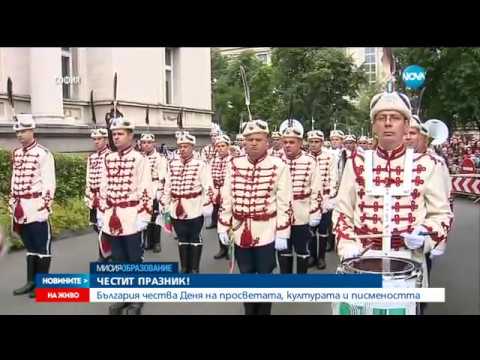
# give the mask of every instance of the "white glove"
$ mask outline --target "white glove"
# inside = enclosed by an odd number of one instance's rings
[[[427,238],[427,235],[421,235],[421,233],[426,233],[429,231],[423,226],[418,224],[410,234],[402,234],[403,238],[404,236],[406,246],[410,249],[417,249],[421,247],[425,242]]]
[[[222,244],[228,246],[230,242],[230,239],[227,233],[225,232],[220,232],[222,233],[218,233],[219,239]]]
[[[136,220],[136,224],[137,232],[139,232],[144,231],[148,226],[149,222],[150,221],[142,219],[138,219]]]
[[[203,207],[202,212],[203,210],[203,216],[206,217],[211,217],[213,212],[213,205],[211,204],[208,205]]]
[[[287,249],[288,247],[288,245],[287,238],[277,237],[275,239],[275,249],[278,251],[282,251]]]
[[[104,214],[98,210],[97,211],[97,227],[100,229],[102,229],[104,225]]]
[[[430,257],[431,259],[437,256],[439,256],[444,254],[444,250],[443,249],[435,248],[430,251]]]
[[[155,198],[156,196],[157,201],[158,201],[160,202],[162,194],[162,192],[158,190],[156,192]]]
[[[41,211],[37,217],[37,221],[39,222],[43,222],[47,221],[49,216],[48,217],[48,212],[42,211]],[[45,214],[46,212],[46,216]]]
[[[155,224],[161,226],[163,226],[163,216],[164,215],[161,214],[157,215],[157,216],[155,220]]]
[[[309,226],[312,227],[316,227],[320,224],[321,220],[321,218],[317,218],[315,219],[311,219],[309,223]]]
[[[339,252],[340,257],[343,259],[351,258],[359,256],[361,254],[362,250],[361,246],[356,243],[351,243],[353,244],[347,244],[342,247],[342,250],[340,254]]]
[[[204,216],[205,224],[206,227],[208,227],[212,226],[212,216]]]
[[[331,198],[326,201],[325,208],[328,211],[333,210],[336,206],[336,198]]]

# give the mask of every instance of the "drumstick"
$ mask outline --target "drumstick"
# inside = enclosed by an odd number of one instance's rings
[[[374,243],[371,243],[365,247],[363,251],[359,254],[359,256],[363,256],[369,249],[373,247]]]

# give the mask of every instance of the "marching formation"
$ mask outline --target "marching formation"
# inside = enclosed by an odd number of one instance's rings
[[[170,159],[155,150],[155,136],[149,132],[141,134],[141,152],[133,148],[135,125],[114,108],[108,120],[108,128],[93,128],[91,135],[96,151],[88,157],[85,193],[85,201],[90,211],[90,223],[98,234],[98,262],[142,262],[145,250],[161,251],[161,230],[168,231],[171,223],[177,239],[180,268],[183,273],[201,273],[203,239],[200,234],[204,224],[208,230],[217,228],[219,251],[214,258],[230,260],[230,273],[236,261],[240,273],[269,274],[278,266],[280,274],[306,274],[310,267],[326,268],[325,255],[326,251],[336,251],[342,264],[347,258],[370,259],[398,258],[416,262],[422,266],[421,286],[427,287],[432,258],[445,252],[448,234],[452,226],[451,185],[447,164],[430,146],[438,144],[438,123],[422,121],[414,114],[408,97],[391,89],[373,96],[369,113],[375,140],[344,133],[335,127],[330,133],[328,147],[323,131],[314,128],[306,133],[301,123],[290,116],[272,133],[266,121],[250,118],[242,127],[234,142],[215,124],[211,129],[211,143],[195,152],[196,138],[181,126],[175,135],[178,151]],[[27,284],[14,291],[14,295],[33,294],[35,273],[48,273],[51,259],[49,217],[55,193],[55,173],[53,155],[34,139],[35,123],[31,114],[15,114],[14,130],[21,146],[13,151],[10,205],[14,229],[21,237],[27,249]],[[109,307],[109,314],[141,314],[142,303],[116,303]],[[244,303],[245,315],[265,315],[271,313],[272,303]]]

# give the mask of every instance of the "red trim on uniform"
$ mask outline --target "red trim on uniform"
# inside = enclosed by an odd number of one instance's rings
[[[268,155],[266,151],[263,155],[256,160],[255,161],[249,158],[251,157],[247,156],[247,159],[251,164],[256,165],[265,159],[267,156]]]
[[[24,152],[26,152],[30,150],[37,145],[37,144],[36,140],[33,140],[32,143],[31,143],[28,145],[22,148]]]
[[[405,154],[406,150],[405,144],[401,144],[401,145],[392,151],[388,151],[383,149],[379,146],[377,148],[377,155],[381,158],[387,160],[393,160],[398,158]]]

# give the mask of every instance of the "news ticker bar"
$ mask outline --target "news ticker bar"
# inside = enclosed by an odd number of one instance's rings
[[[337,288],[307,288],[233,288],[162,288],[88,288],[73,289],[51,288],[36,288],[36,302],[73,302],[106,303],[119,302],[191,303],[206,303],[210,302],[223,303],[256,302],[289,303],[327,303],[344,302],[354,304],[399,304],[423,302],[445,302],[445,289],[441,288],[369,288],[365,289]]]
[[[382,275],[366,274],[189,274],[178,273],[178,263],[90,263],[90,273],[70,274],[36,274],[36,302],[43,302],[238,302],[250,301],[283,302],[333,302],[342,301],[355,302],[382,301],[445,302],[445,289],[413,288],[408,283],[397,282],[393,285],[383,281]]]
[[[146,273],[142,274],[134,273],[114,273],[110,274],[36,274],[36,288],[316,288],[381,288],[383,280],[381,275],[331,274],[252,274],[170,274]]]

